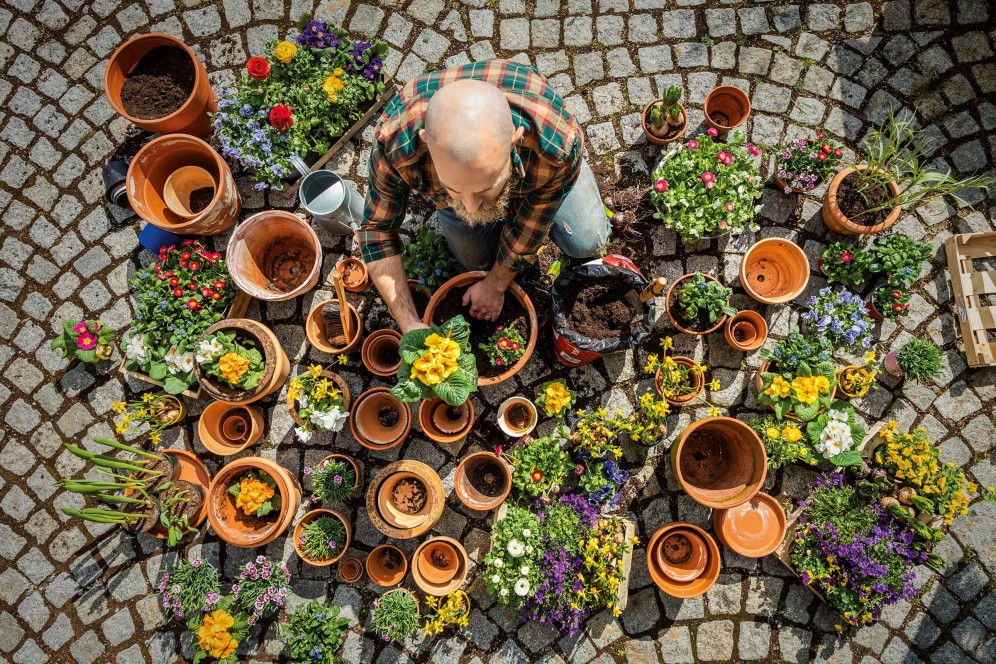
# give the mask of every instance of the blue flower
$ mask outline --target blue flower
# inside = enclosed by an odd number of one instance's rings
[[[244,104],[239,110],[239,114],[244,118],[249,119],[254,113],[254,111],[250,105]]]

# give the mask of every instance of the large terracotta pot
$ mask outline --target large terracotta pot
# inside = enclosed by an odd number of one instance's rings
[[[368,484],[365,500],[369,518],[376,528],[389,537],[396,539],[409,539],[425,533],[437,522],[445,506],[445,494],[440,476],[429,466],[421,462],[412,460],[400,460],[387,465]],[[425,500],[420,506],[414,496],[421,496]]]
[[[697,374],[691,370],[697,363],[690,359],[682,356],[673,357],[676,364],[683,366],[689,369],[689,377],[693,391],[687,394],[678,396],[665,396],[663,393],[663,378],[659,368],[655,375],[655,389],[660,396],[664,397],[668,404],[679,407],[687,404],[695,400],[703,393],[705,384],[704,374]]]
[[[685,107],[679,103],[683,119],[680,131],[670,138],[660,138],[649,131],[649,115],[653,106],[663,101],[661,97],[648,103],[644,108],[641,117],[642,128],[647,139],[651,144],[658,145],[663,145],[678,140],[684,133],[687,128],[688,122],[688,116]],[[665,127],[670,125],[665,121]]]
[[[372,581],[376,584],[385,587],[395,586],[402,581],[407,573],[408,563],[402,550],[394,545],[384,544],[374,548],[366,559],[366,571]]]
[[[683,490],[692,498],[701,504],[714,509],[729,509],[750,500],[760,489],[766,477],[767,459],[763,444],[758,436],[747,424],[730,417],[706,417],[687,426],[670,450],[672,464]]]
[[[512,282],[506,292],[506,297],[510,295],[515,298],[526,312],[528,319],[529,333],[527,339],[525,352],[514,365],[504,372],[494,377],[478,376],[478,387],[489,386],[504,382],[519,372],[529,360],[535,349],[538,332],[538,321],[532,301],[518,283]],[[433,323],[433,315],[437,306],[446,296],[449,291],[455,288],[465,288],[483,279],[488,274],[483,271],[472,271],[455,276],[442,285],[432,296],[422,319],[424,323],[429,324]],[[441,323],[446,321],[437,321]]]
[[[454,539],[440,536],[429,539],[418,547],[413,555],[411,568],[412,576],[417,586],[428,595],[436,597],[443,597],[462,586],[466,579],[469,569],[469,559],[466,551],[460,543]],[[433,563],[444,559],[448,562],[444,567]]]
[[[437,397],[422,401],[419,408],[418,417],[422,431],[433,441],[443,444],[450,444],[464,442],[474,423],[474,407],[469,399],[460,406],[456,407],[450,406]]]
[[[213,400],[204,410],[198,422],[198,433],[202,443],[210,452],[220,456],[227,456],[235,454],[259,441],[264,431],[264,420],[261,412],[253,407]]]
[[[510,469],[504,460],[492,453],[482,451],[473,453],[463,458],[458,466],[454,479],[454,490],[459,501],[468,508],[479,511],[487,511],[497,508],[506,500],[512,486]]]
[[[361,358],[364,365],[374,375],[385,377],[395,376],[401,365],[401,358],[399,352],[402,336],[398,331],[390,329],[381,329],[373,332],[364,340],[361,352]]]
[[[410,405],[402,402],[392,395],[388,388],[378,387],[362,393],[357,399],[354,407],[350,412],[350,428],[357,441],[366,448],[376,450],[390,449],[402,443],[409,434],[412,424],[412,414]]]
[[[226,262],[233,279],[242,291],[262,301],[280,301],[293,299],[312,289],[317,283],[321,272],[322,249],[316,233],[307,221],[294,214],[277,210],[267,210],[251,216],[237,226],[228,243]]]
[[[734,316],[729,318],[726,324],[724,335],[727,342],[733,349],[744,352],[755,350],[765,343],[768,332],[767,324],[763,316],[753,310],[741,310]]]
[[[343,402],[342,409],[348,411],[351,405],[352,400],[348,385],[341,376],[333,372],[327,370],[323,370],[321,376],[331,381],[341,393]],[[287,401],[287,406],[292,418],[298,426],[304,426],[306,422],[299,416],[297,402],[291,399],[288,394]]]
[[[755,243],[746,253],[740,267],[741,285],[753,299],[766,304],[781,304],[793,300],[801,294],[809,282],[810,268],[807,257],[799,246],[788,240],[780,238],[769,238]]]
[[[831,230],[844,235],[861,235],[881,233],[893,226],[898,220],[902,210],[899,206],[893,207],[885,221],[873,226],[867,226],[852,221],[843,214],[838,205],[837,194],[839,187],[842,181],[857,170],[862,171],[869,167],[861,165],[856,168],[846,168],[835,175],[829,185],[822,210],[822,215],[825,223]],[[898,196],[900,187],[894,182],[889,182],[888,187],[891,196]]]
[[[706,335],[718,329],[722,326],[727,318],[726,313],[718,317],[715,324],[702,331],[695,331],[685,326],[683,320],[680,315],[676,317],[671,310],[672,305],[677,309],[678,294],[684,281],[695,278],[695,274],[689,272],[673,282],[667,291],[665,299],[665,310],[669,319],[674,327],[682,332],[693,335]],[[701,275],[708,281],[718,281],[716,278],[706,274]]]
[[[719,549],[712,537],[702,529],[690,523],[677,522],[663,525],[651,537],[647,547],[647,563],[652,579],[657,587],[672,597],[683,599],[696,597],[706,592],[717,580],[721,565]]]
[[[359,259],[351,257],[344,257],[335,267],[336,272],[343,276],[343,285],[345,289],[351,292],[362,292],[366,290],[370,283],[367,269],[364,263]],[[345,274],[347,270],[350,272],[350,279],[346,278]]]
[[[354,332],[353,337],[343,345],[334,345],[328,335],[325,319],[322,312],[325,305],[334,300],[324,300],[316,304],[307,317],[305,325],[307,338],[312,345],[319,350],[332,355],[345,354],[353,351],[359,344],[363,335],[363,319],[357,309],[350,304],[347,305],[351,316]]]
[[[284,383],[289,375],[290,364],[285,352],[272,330],[256,320],[240,318],[219,321],[210,327],[199,338],[204,339],[219,331],[236,334],[236,340],[243,343],[250,342],[263,354],[265,368],[263,376],[253,390],[243,390],[232,387],[226,382],[205,374],[202,370],[200,363],[195,362],[195,373],[202,389],[213,399],[230,403],[247,404],[257,401],[278,390]]]
[[[784,509],[775,499],[764,493],[758,493],[748,501],[733,508],[713,511],[713,529],[719,539],[726,547],[743,556],[753,558],[759,558],[774,552],[784,539],[787,521]]]
[[[213,235],[226,231],[237,221],[241,208],[240,197],[229,166],[207,143],[198,138],[184,134],[170,134],[153,139],[141,148],[129,165],[127,180],[127,194],[130,205],[140,217],[154,226],[175,234]],[[200,212],[192,216],[182,216],[171,210],[166,201],[166,182],[177,172],[191,166],[198,167],[207,172],[213,180],[214,194],[211,202]]]
[[[120,46],[110,57],[104,73],[104,91],[112,108],[119,114],[145,131],[162,134],[180,133],[203,137],[211,131],[211,123],[208,113],[217,111],[216,98],[204,66],[185,43],[172,35],[157,33],[134,36]],[[181,49],[190,57],[194,65],[195,79],[191,95],[181,107],[170,115],[155,119],[142,119],[131,116],[126,112],[121,101],[121,92],[125,79],[149,51],[160,46],[173,46]]]
[[[305,562],[311,565],[321,567],[330,565],[340,560],[348,550],[352,537],[352,528],[348,519],[339,512],[325,508],[319,508],[306,512],[295,526],[292,538],[293,545],[299,557]],[[334,557],[324,560],[315,559],[304,552],[301,539],[304,535],[304,526],[322,516],[328,516],[338,519],[345,527],[345,541],[340,552]]]
[[[245,457],[231,462],[220,470],[211,483],[207,499],[208,515],[212,528],[221,539],[233,545],[248,548],[260,547],[270,543],[285,532],[293,520],[301,501],[301,488],[297,480],[284,468],[273,461],[260,457]],[[276,491],[281,495],[281,508],[274,518],[268,517],[260,518],[253,515],[245,515],[241,509],[236,509],[236,497],[228,493],[228,487],[251,469],[263,470],[276,481]]]
[[[749,98],[740,88],[733,86],[720,86],[713,89],[706,97],[704,104],[705,119],[708,126],[715,129],[721,134],[725,133],[745,122],[751,111],[751,106]],[[722,113],[728,118],[728,124],[722,124],[714,120],[710,115],[715,112]]]

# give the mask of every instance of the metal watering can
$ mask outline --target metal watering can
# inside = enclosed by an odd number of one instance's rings
[[[300,157],[292,156],[290,162],[302,177],[298,192],[301,207],[307,212],[324,228],[333,234],[352,234],[362,223],[364,199],[354,187],[335,173],[324,169],[311,171],[309,167]]]

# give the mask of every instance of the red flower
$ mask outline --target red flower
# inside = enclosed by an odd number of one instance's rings
[[[853,260],[853,255],[849,252],[843,252],[840,257],[841,262],[845,264],[850,264]]]
[[[836,157],[840,157],[842,156],[842,152],[839,148],[834,150],[834,154]]]
[[[182,288],[181,287],[177,287],[173,289],[173,293],[175,297],[180,297],[182,296],[184,292]]]
[[[495,453],[496,457],[500,457],[503,449],[503,445],[499,445],[495,451]]]
[[[512,341],[511,344],[511,349],[514,350],[518,350],[520,345],[519,344],[517,341]]]
[[[901,298],[901,292],[897,290],[894,290],[892,294],[893,298],[897,300]]]
[[[503,366],[504,364],[504,360],[502,357],[499,357],[495,358],[495,365],[498,366]]]
[[[215,261],[220,259],[222,255],[218,252],[213,252],[211,255],[211,260]]]
[[[261,57],[253,57],[248,60],[247,65],[247,70],[250,77],[258,81],[262,81],[269,77],[270,73],[270,66],[267,60]]]
[[[531,472],[531,476],[532,480],[537,483],[542,481],[544,475],[542,471],[537,469]]]
[[[211,293],[211,298],[216,301],[220,300],[221,298],[221,294],[216,292]]]
[[[217,280],[212,284],[214,289],[218,290],[222,290],[225,286],[226,285],[224,280]]]
[[[174,287],[179,285],[179,280],[177,277],[173,277],[169,279],[169,285]]]
[[[831,148],[829,144],[823,143],[821,147],[822,152],[827,153],[831,153]]]
[[[178,264],[180,268],[186,269],[188,265],[188,261],[184,260],[180,260]]]
[[[191,257],[191,252],[187,251],[185,251],[181,253],[181,260],[188,261]]]
[[[271,125],[280,132],[283,133],[293,125],[292,111],[290,107],[284,104],[277,104],[270,110],[269,118]]]
[[[200,266],[199,262],[195,261],[191,261],[189,264],[189,269],[194,272],[198,270]]]
[[[207,297],[211,297],[212,293],[211,289],[207,287],[202,287],[201,292],[202,296]]]
[[[185,239],[181,242],[181,246],[188,246],[194,244],[194,240],[190,239]]]
[[[168,277],[170,277],[174,276],[174,272],[172,271],[168,271],[164,274]]]
[[[822,161],[826,161],[827,157],[827,153],[821,151],[818,155],[818,160]]]
[[[196,299],[192,298],[188,300],[187,305],[188,309],[195,310],[199,308],[200,308],[200,306]]]
[[[903,305],[897,302],[893,306],[893,310],[897,313],[901,313],[904,309]]]
[[[189,282],[187,286],[188,290],[196,290],[197,288],[197,284],[193,282]]]

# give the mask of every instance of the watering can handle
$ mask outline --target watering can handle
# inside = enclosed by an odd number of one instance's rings
[[[309,167],[299,155],[291,155],[288,160],[294,168],[299,172],[302,178],[312,173]]]
[[[647,287],[642,292],[640,296],[640,302],[646,302],[655,297],[662,295],[667,285],[667,279],[664,277],[658,277],[649,283]]]

